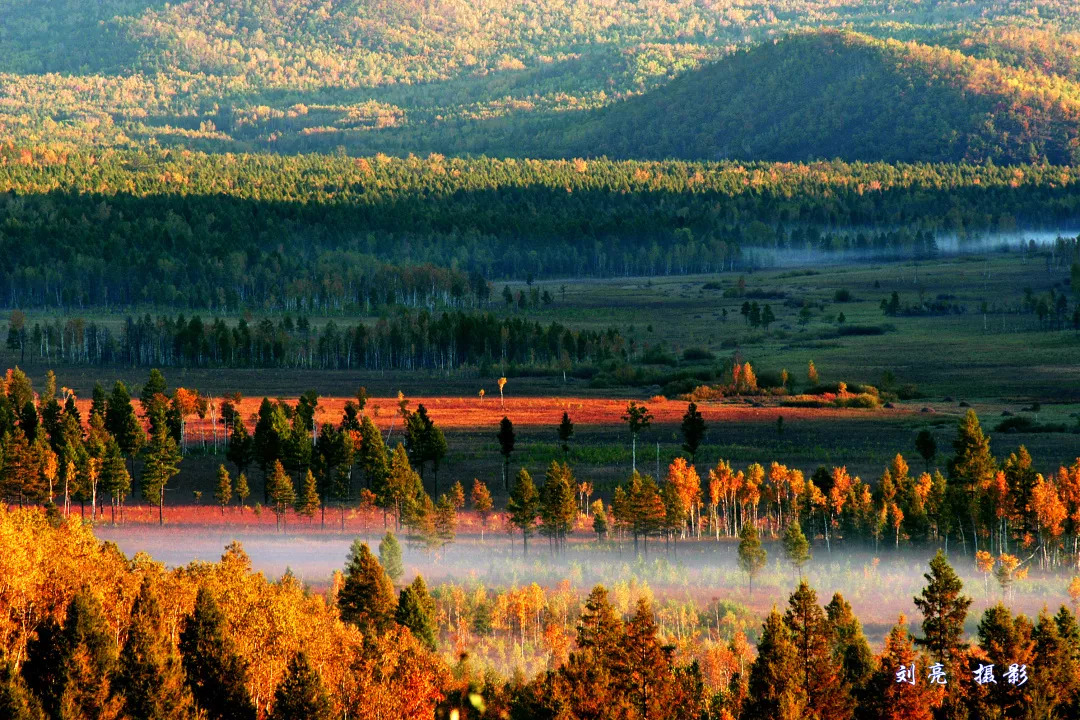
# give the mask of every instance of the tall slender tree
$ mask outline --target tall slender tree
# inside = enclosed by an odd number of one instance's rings
[[[187,617],[179,637],[179,648],[187,682],[196,706],[210,720],[255,720],[256,709],[247,690],[248,669],[225,634],[223,613],[209,590],[201,586],[197,593],[193,613]]]

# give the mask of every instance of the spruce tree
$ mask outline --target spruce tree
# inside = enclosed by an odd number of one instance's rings
[[[763,548],[755,524],[747,521],[740,530],[740,540],[737,551],[739,567],[748,575],[748,590],[752,595],[752,584],[754,576],[765,567],[767,560],[767,551]]]
[[[224,633],[224,615],[208,589],[199,587],[193,613],[187,617],[179,638],[179,647],[187,683],[197,707],[211,720],[253,720],[257,712],[246,687],[248,680],[247,668]]]
[[[558,429],[558,436],[564,455],[568,454],[569,448],[569,441],[574,433],[574,426],[569,416],[567,411],[564,411]]]
[[[279,685],[275,693],[273,706],[269,716],[270,720],[330,720],[332,716],[330,700],[318,672],[311,666],[305,653],[301,651],[296,654],[289,664],[285,677]]]
[[[577,629],[577,646],[582,649],[595,649],[600,656],[612,656],[616,654],[621,644],[623,633],[623,625],[617,616],[608,598],[608,591],[602,585],[596,585],[588,596],[580,617]]]
[[[512,422],[505,415],[500,422],[499,433],[496,435],[500,445],[500,452],[504,457],[503,470],[504,489],[509,491],[509,471],[510,457],[514,449],[516,442],[516,436]]]
[[[106,403],[105,416],[105,427],[116,440],[122,453],[129,458],[134,457],[145,439],[145,433],[136,415],[129,392],[123,382],[118,380],[114,385]]]
[[[800,676],[797,654],[789,629],[779,612],[774,608],[764,622],[757,648],[757,656],[750,668],[748,686],[748,700],[742,715],[743,720],[795,720],[803,716],[803,712],[806,708],[806,699],[802,684],[797,681]]]
[[[395,616],[397,623],[409,629],[416,638],[432,651],[436,650],[437,644],[436,633],[437,629],[433,618],[434,604],[422,576],[418,575],[412,583],[401,590]]]
[[[692,462],[696,462],[696,454],[704,438],[708,427],[702,415],[698,409],[696,403],[690,402],[682,420],[681,429],[684,440],[682,447],[690,456]]]
[[[236,413],[232,419],[232,423],[226,458],[235,465],[238,473],[244,473],[254,459],[255,450],[253,438],[249,433],[240,415]]]
[[[544,484],[539,493],[540,497],[539,512],[542,524],[540,532],[551,540],[553,551],[560,550],[564,547],[567,534],[572,531],[577,514],[577,506],[574,494],[576,483],[569,465],[553,461],[547,471]]]
[[[338,594],[339,612],[343,621],[357,626],[366,633],[375,632],[380,633],[388,629],[393,621],[395,609],[395,600],[392,581],[366,544],[357,539],[353,542],[346,567],[343,585]]]
[[[304,517],[313,518],[321,504],[316,481],[314,475],[309,468],[305,473],[302,484],[301,491],[297,497],[295,507],[297,514]]]
[[[20,675],[0,647],[0,718],[7,720],[44,720],[45,716],[41,711],[37,701],[27,688]]]
[[[391,580],[395,583],[401,578],[404,573],[402,549],[394,534],[389,529],[379,543],[379,560],[384,570]]]
[[[222,463],[217,470],[217,481],[214,494],[216,500],[220,506],[222,515],[224,515],[224,510],[231,500],[233,492],[229,473]]]
[[[166,631],[159,604],[148,577],[144,578],[132,610],[127,640],[119,656],[118,668],[112,688],[122,700],[124,715],[143,720],[172,720],[186,715],[190,705],[190,697],[185,687],[183,669]]]
[[[281,460],[274,460],[268,482],[268,496],[273,506],[278,528],[280,529],[288,511],[295,504],[296,494],[292,479],[286,472]]]
[[[825,609],[833,640],[833,655],[841,670],[841,678],[854,692],[866,685],[874,666],[874,660],[872,652],[859,620],[854,614],[850,605],[837,591]]]
[[[146,450],[145,461],[142,474],[142,494],[145,499],[157,503],[159,510],[159,524],[163,524],[163,512],[164,496],[167,485],[179,472],[181,457],[176,441],[169,432],[164,417],[164,411],[158,408],[151,421],[154,431]]]
[[[801,576],[802,568],[811,558],[809,543],[802,531],[798,520],[793,520],[788,524],[783,537],[782,544],[785,556],[796,572]]]
[[[924,637],[915,638],[915,645],[926,649],[935,661],[947,665],[962,654],[968,646],[963,642],[964,624],[972,600],[961,594],[963,584],[940,549],[930,563],[930,572],[923,575],[927,582],[919,597],[914,598],[914,603],[923,615],[922,629]]]
[[[815,591],[803,580],[789,599],[789,608],[785,614],[784,621],[789,630],[796,652],[798,675],[807,704],[821,720],[845,720],[851,717],[853,709],[849,692],[834,661],[834,638],[832,628],[822,608],[818,605]]]
[[[527,556],[528,539],[535,529],[535,521],[540,512],[540,497],[529,473],[523,467],[518,473],[507,504],[507,510],[511,523],[522,532],[524,553]]]
[[[907,620],[902,614],[886,638],[883,651],[864,691],[859,694],[859,717],[888,720],[932,720],[935,708],[940,704],[941,698],[937,687],[926,682],[928,667],[925,656],[915,652],[912,643],[912,638],[907,629]],[[911,671],[914,665],[914,677],[898,682],[897,671],[902,668],[906,673]]]

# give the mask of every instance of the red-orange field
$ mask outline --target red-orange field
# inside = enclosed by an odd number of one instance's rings
[[[569,397],[507,397],[502,404],[497,396],[489,395],[482,400],[477,397],[407,397],[408,407],[414,411],[422,403],[434,421],[443,429],[462,429],[496,427],[503,416],[509,417],[516,427],[554,426],[566,410],[576,426],[612,426],[622,424],[628,400]],[[886,416],[910,415],[915,411],[906,409],[864,410],[837,408],[801,408],[770,406],[756,406],[740,402],[700,403],[698,408],[708,422],[775,422],[778,415],[783,415],[786,421],[801,419],[824,421],[843,419],[847,421],[879,420]],[[383,432],[401,427],[397,397],[369,398],[366,412]],[[656,399],[645,402],[656,424],[678,424],[686,410],[686,401]],[[187,436],[189,444],[213,441],[213,428],[210,418],[192,416],[187,419]],[[319,399],[318,422],[339,422],[348,397],[324,397]],[[251,431],[261,402],[261,397],[245,397],[238,407]],[[79,402],[84,416],[88,413],[89,401],[82,398]],[[295,404],[296,398],[283,398]]]

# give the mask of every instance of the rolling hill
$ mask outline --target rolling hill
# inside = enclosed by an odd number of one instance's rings
[[[800,34],[740,52],[704,68],[689,72],[660,88],[601,109],[566,130],[566,144],[553,154],[615,157],[800,160],[819,158],[898,161],[968,161],[1073,163],[1080,159],[1080,86],[1072,80],[969,55],[944,47],[879,39],[856,33],[827,30]]]

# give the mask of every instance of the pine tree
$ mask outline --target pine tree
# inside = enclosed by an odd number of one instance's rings
[[[845,720],[852,716],[852,705],[848,689],[844,684],[834,660],[833,648],[834,640],[832,629],[822,609],[817,603],[816,593],[804,580],[789,599],[789,608],[785,614],[784,621],[790,631],[792,642],[796,651],[798,674],[807,706],[822,720]]]
[[[399,597],[395,615],[396,622],[410,630],[414,636],[430,650],[435,651],[437,647],[436,628],[433,615],[435,608],[435,604],[428,591],[422,576],[418,575],[413,582],[401,590]]]
[[[313,518],[321,504],[316,481],[314,475],[310,469],[305,472],[300,493],[297,497],[295,503],[295,510],[298,515],[309,518]]]
[[[682,420],[681,429],[684,439],[683,450],[689,454],[692,462],[696,462],[696,454],[705,436],[708,426],[697,407],[696,403],[690,402]]]
[[[310,664],[305,653],[301,651],[297,653],[289,663],[285,677],[276,690],[272,709],[269,716],[270,720],[330,720],[332,707],[328,696],[319,674]]]
[[[242,472],[238,476],[235,489],[235,493],[240,505],[241,513],[243,512],[246,500],[250,495],[250,489],[247,478],[246,473]]]
[[[528,537],[535,531],[535,522],[540,511],[540,499],[539,494],[527,470],[522,468],[518,473],[507,504],[507,510],[511,523],[522,532],[524,554],[527,555]]]
[[[884,648],[865,690],[860,695],[860,716],[877,720],[932,720],[935,708],[941,703],[940,693],[936,687],[927,683],[928,666],[925,656],[916,653],[912,644],[912,638],[907,629],[907,620],[902,614],[886,638]],[[902,667],[906,673],[911,671],[914,665],[914,678],[898,683],[896,674]]]
[[[280,529],[289,509],[294,505],[296,498],[295,489],[291,477],[287,474],[281,461],[274,460],[268,484],[268,496],[273,505],[278,529]]]
[[[607,535],[609,531],[608,517],[601,499],[596,499],[591,506],[591,512],[593,520],[593,530],[597,535],[598,541],[602,541]]]
[[[480,516],[482,540],[483,540],[489,515],[493,507],[493,501],[490,492],[484,483],[478,479],[475,479],[470,493],[470,498],[475,512]]]
[[[169,432],[164,417],[164,412],[159,407],[151,421],[154,431],[150,441],[146,448],[145,461],[142,474],[142,492],[144,498],[158,504],[159,512],[159,524],[163,524],[163,512],[164,496],[167,485],[179,472],[181,457],[175,440]]]
[[[1034,644],[1031,637],[1032,629],[1030,622],[1022,616],[1014,619],[1008,608],[1000,603],[985,610],[977,628],[979,646],[987,658],[987,662],[1002,670],[1013,664],[1032,667]],[[1031,704],[1030,691],[1035,687],[1029,682],[1022,686],[1015,686],[1010,683],[1001,681],[972,688],[970,704],[982,705],[982,711],[976,713],[981,717],[990,717],[992,713],[1002,717],[1022,717]]]
[[[103,388],[99,382],[95,382],[92,392],[90,411],[90,416],[98,415],[104,420],[107,404],[107,398]]]
[[[1080,649],[1062,637],[1056,622],[1044,609],[1040,614],[1032,635],[1034,650],[1031,672],[1033,685],[1030,712],[1033,717],[1078,717],[1080,709],[1080,666],[1074,656]]]
[[[117,380],[106,402],[105,417],[105,427],[116,440],[122,453],[129,458],[133,457],[138,451],[145,439],[145,433],[136,415],[129,392],[123,382]]]
[[[610,603],[607,589],[598,584],[592,590],[587,598],[579,620],[577,631],[577,646],[582,649],[595,649],[600,656],[615,656],[621,646],[623,635],[623,626]]]
[[[453,542],[456,535],[457,520],[453,502],[447,495],[443,494],[435,505],[433,521],[436,540],[440,546]]]
[[[569,448],[569,442],[574,433],[574,425],[569,416],[567,411],[564,411],[558,429],[558,436],[564,455],[568,454]]]
[[[542,524],[540,532],[551,540],[553,552],[563,547],[567,534],[572,531],[574,522],[577,516],[577,507],[574,495],[575,482],[570,466],[553,461],[547,471],[544,484],[539,493],[540,497],[539,512]]]
[[[464,488],[459,479],[452,485],[448,495],[455,511],[461,511],[465,506],[466,501]]]
[[[995,476],[997,465],[990,451],[990,438],[984,434],[974,411],[969,409],[958,428],[957,438],[953,443],[955,454],[948,467],[953,510],[958,520],[967,520],[970,524],[973,546],[972,557],[978,549],[978,536],[976,522],[978,492],[983,485]]]
[[[29,691],[13,664],[7,658],[2,649],[0,649],[0,718],[7,720],[44,720],[45,716],[41,711],[38,702]]]
[[[510,457],[514,449],[516,438],[512,422],[505,415],[500,422],[499,432],[497,436],[500,446],[500,452],[504,457],[503,471],[504,489],[509,491],[509,469]]]
[[[179,637],[179,644],[185,676],[196,706],[211,720],[254,720],[256,709],[246,688],[248,680],[247,666],[238,655],[224,632],[224,615],[208,589],[199,587],[193,613],[187,617]]]
[[[162,614],[155,594],[152,589],[149,577],[144,577],[140,591],[133,606],[127,640],[120,654],[113,689],[122,699],[125,716],[142,720],[172,720],[186,715],[190,705],[190,697],[184,685],[184,674],[179,660],[165,630]]]
[[[342,620],[357,626],[366,634],[372,632],[380,633],[385,631],[393,621],[395,609],[395,600],[392,581],[365,543],[355,540],[352,545],[346,567],[344,582],[338,596],[338,605]]]
[[[626,413],[621,419],[627,423],[632,439],[632,471],[636,473],[636,442],[641,432],[649,428],[653,417],[650,411],[643,405],[639,406],[636,402],[630,401],[627,406]]]
[[[254,459],[255,451],[253,438],[249,433],[239,413],[233,415],[226,458],[235,465],[238,473],[244,473]]]
[[[617,657],[617,666],[629,705],[636,709],[638,718],[665,718],[672,708],[665,705],[664,685],[669,676],[672,664],[671,651],[662,647],[657,638],[657,627],[648,600],[640,597],[634,613],[626,624],[621,653]]]
[[[217,469],[217,482],[214,494],[215,498],[221,509],[221,514],[224,515],[224,511],[226,507],[232,499],[232,490],[231,479],[227,470],[223,464]]]
[[[404,573],[402,550],[400,545],[395,536],[391,531],[387,531],[379,544],[379,561],[386,573],[395,584]]]
[[[919,597],[914,598],[914,603],[923,615],[922,629],[924,637],[914,639],[916,646],[926,648],[935,661],[947,665],[962,654],[968,646],[962,640],[964,633],[964,623],[972,600],[961,594],[963,585],[940,549],[930,563],[930,572],[923,575],[927,582]]]
[[[365,415],[361,421],[360,441],[357,456],[357,464],[363,475],[368,488],[378,497],[382,497],[384,493],[384,487],[389,471],[386,448],[381,434],[370,417]]]
[[[739,567],[748,575],[749,592],[752,596],[752,584],[754,576],[764,567],[767,561],[767,551],[763,548],[759,538],[756,526],[751,522],[746,522],[740,530],[740,540],[737,551]]]
[[[833,640],[833,655],[841,671],[841,679],[856,693],[865,686],[874,667],[874,658],[860,622],[854,614],[850,605],[837,591],[825,609]]]
[[[786,558],[796,572],[801,576],[802,568],[811,558],[809,543],[802,531],[798,520],[792,520],[785,530],[782,542],[784,552]]]
[[[766,618],[757,648],[757,656],[750,668],[748,687],[748,701],[742,716],[743,720],[797,720],[803,716],[803,710],[807,709],[805,693],[802,684],[797,681],[800,675],[797,652],[789,629],[775,607]]]

